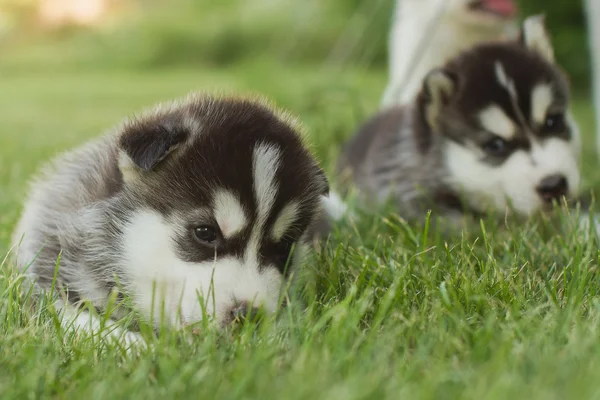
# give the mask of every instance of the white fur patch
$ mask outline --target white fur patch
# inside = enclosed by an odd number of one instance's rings
[[[276,180],[276,174],[281,162],[281,153],[275,146],[261,143],[256,146],[253,153],[253,176],[255,197],[258,205],[257,216],[246,251],[245,257],[247,262],[257,262],[259,241],[263,234],[264,227],[267,218],[276,198],[278,190],[278,186]]]
[[[518,214],[530,215],[541,207],[543,203],[536,190],[541,180],[550,175],[561,174],[567,178],[569,193],[573,197],[578,191],[580,180],[577,152],[573,143],[555,138],[544,140],[541,144],[534,144],[530,153],[523,150],[514,152],[503,164],[496,166],[489,165],[481,161],[481,157],[479,153],[450,141],[446,154],[446,160],[452,179],[452,183],[456,190],[465,192],[473,208],[483,211],[489,206],[501,212],[510,204]]]
[[[495,72],[498,83],[507,91],[510,97],[511,102],[513,110],[516,114],[520,124],[525,125],[527,121],[523,115],[518,103],[518,94],[514,82],[508,75],[501,62],[497,61],[495,63]]]
[[[517,128],[513,122],[499,106],[495,105],[490,105],[479,113],[479,120],[484,129],[497,135],[505,139],[510,140],[515,136]]]
[[[278,188],[275,179],[276,174],[280,164],[281,153],[275,146],[264,144],[258,144],[255,148],[253,154],[253,169],[254,189],[256,198],[258,205],[258,212],[259,218],[266,218],[276,198]]]
[[[231,257],[219,258],[217,253],[215,260],[196,263],[182,261],[175,252],[174,245],[175,229],[158,213],[148,210],[141,210],[132,216],[130,223],[124,230],[123,241],[124,250],[123,273],[127,278],[125,283],[137,310],[156,325],[164,323],[175,327],[203,320],[203,308],[210,319],[219,324],[226,320],[229,311],[236,302],[246,301],[256,306],[262,306],[269,312],[274,312],[278,304],[279,296],[283,281],[281,274],[274,268],[259,269],[255,256],[248,260]]]
[[[531,100],[532,104],[531,105],[532,112],[533,122],[539,125],[543,124],[547,115],[547,111],[553,101],[553,94],[552,87],[548,84],[537,84],[532,91]]]
[[[281,211],[276,220],[272,228],[271,236],[275,242],[279,242],[287,231],[292,225],[296,220],[298,216],[298,202],[292,201],[285,206]]]
[[[346,214],[348,210],[348,206],[336,192],[330,191],[329,196],[321,196],[321,202],[326,214],[335,220],[339,220]]]
[[[123,329],[110,319],[103,322],[97,317],[91,314],[87,311],[80,311],[69,305],[65,305],[61,300],[55,303],[61,325],[64,330],[86,335],[93,336],[106,341],[116,341],[129,352],[137,348],[145,347],[146,343],[139,334]]]
[[[214,215],[222,233],[225,238],[230,238],[243,229],[247,223],[246,215],[240,202],[236,196],[229,191],[221,189],[216,193],[213,205]]]
[[[497,80],[500,85],[505,88],[513,100],[516,100],[517,95],[515,90],[514,83],[508,76],[501,62],[496,61],[495,66],[495,72]]]

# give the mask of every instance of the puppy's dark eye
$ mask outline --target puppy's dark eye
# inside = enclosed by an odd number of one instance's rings
[[[499,137],[494,137],[494,138],[486,142],[482,146],[483,150],[490,155],[499,157],[505,155],[510,151],[508,142],[503,139]]]
[[[547,116],[542,129],[544,133],[559,133],[565,131],[565,119],[563,114],[557,114],[551,114]]]
[[[194,229],[194,234],[197,239],[202,242],[211,243],[213,243],[217,238],[217,233],[215,229],[209,226],[200,226],[195,228]]]

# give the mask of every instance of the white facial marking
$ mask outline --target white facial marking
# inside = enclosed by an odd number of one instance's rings
[[[508,76],[501,62],[496,61],[495,66],[495,72],[497,80],[500,85],[505,88],[513,100],[516,100],[517,96],[515,86],[514,88],[514,83]]]
[[[498,82],[508,93],[510,97],[512,107],[517,116],[517,118],[520,124],[525,125],[527,121],[519,107],[518,100],[518,94],[514,82],[507,74],[501,62],[496,61],[495,65],[495,69],[496,77]]]
[[[287,231],[292,225],[296,221],[299,207],[297,202],[293,201],[285,206],[281,211],[276,220],[272,228],[271,236],[274,241],[279,242]]]
[[[275,176],[279,167],[281,155],[279,151],[275,146],[264,144],[258,144],[255,148],[253,154],[253,169],[254,189],[256,198],[258,205],[258,213],[259,217],[265,218],[273,204],[277,195],[278,188],[275,181]]]
[[[281,161],[281,153],[275,146],[262,143],[254,147],[253,158],[253,171],[254,191],[255,197],[258,207],[257,216],[246,251],[245,256],[247,262],[253,262],[257,263],[258,248],[260,239],[262,236],[265,223],[271,209],[275,201],[278,191],[278,186],[276,182],[276,174],[279,168]]]
[[[502,87],[507,88],[508,86],[508,78],[505,71],[503,66],[502,66],[501,62],[497,61],[495,63],[495,70],[496,78],[498,82]]]
[[[517,128],[513,122],[499,106],[495,105],[490,105],[479,113],[479,120],[484,129],[508,140],[512,139],[516,133]]]
[[[219,190],[215,196],[213,205],[214,215],[224,237],[229,238],[242,230],[247,225],[247,218],[242,206],[237,197],[229,191],[225,190]]]
[[[531,106],[532,112],[533,122],[539,125],[543,124],[545,120],[548,108],[552,104],[553,100],[553,94],[552,87],[548,84],[538,84],[532,91],[531,102],[532,102]]]
[[[247,301],[256,306],[262,306],[269,312],[274,312],[278,304],[279,296],[283,281],[281,274],[274,268],[259,269],[257,264],[233,257],[222,257],[198,263],[187,262],[180,259],[175,250],[176,229],[159,214],[149,210],[141,210],[132,216],[130,223],[124,229],[123,237],[124,255],[122,272],[127,279],[123,282],[131,296],[135,308],[157,325],[163,322],[176,327],[203,320],[203,306],[208,317],[214,318],[215,322],[220,323],[227,318],[227,313],[236,301]]]
[[[502,164],[497,166],[489,165],[482,161],[479,153],[450,141],[446,154],[446,162],[451,175],[452,183],[456,190],[464,192],[470,202],[472,207],[481,211],[489,211],[488,206],[502,213],[510,204],[517,213],[524,215],[529,215],[538,210],[543,203],[536,189],[543,178],[555,174],[563,174],[567,180],[570,195],[575,196],[578,192],[580,181],[577,152],[573,143],[556,138],[545,139],[541,144],[533,144],[531,151],[527,152],[523,150],[516,151]]]

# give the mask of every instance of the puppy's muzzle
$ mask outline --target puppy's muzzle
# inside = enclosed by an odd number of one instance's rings
[[[565,176],[561,174],[554,174],[546,177],[542,180],[536,189],[538,193],[544,202],[551,203],[555,200],[559,201],[563,197],[568,196],[568,182]]]
[[[262,313],[260,308],[255,307],[251,306],[248,302],[244,301],[237,303],[229,310],[228,315],[229,322],[238,324],[249,323],[258,323],[262,317]]]

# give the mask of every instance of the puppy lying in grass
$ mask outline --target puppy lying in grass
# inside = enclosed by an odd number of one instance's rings
[[[262,312],[270,315],[280,306],[283,285],[294,275],[309,240],[311,226],[321,212],[321,196],[328,193],[328,184],[323,171],[304,145],[293,119],[261,102],[245,99],[195,95],[181,101],[161,105],[140,117],[129,120],[109,134],[57,158],[34,182],[13,238],[17,264],[32,279],[39,294],[53,290],[60,295],[56,303],[63,326],[100,333],[100,320],[80,307],[86,301],[101,315],[108,312],[111,295],[130,304],[131,310],[123,307],[107,316],[116,319],[133,309],[155,327],[163,323],[173,327],[183,327],[206,319],[220,327]],[[109,337],[124,335],[130,341],[138,341],[139,334],[114,328]]]

